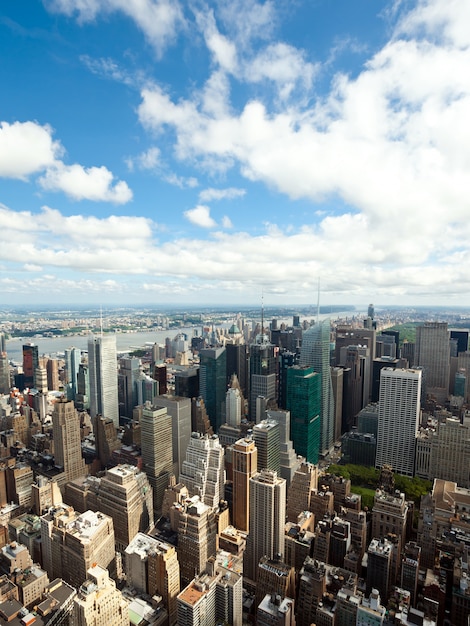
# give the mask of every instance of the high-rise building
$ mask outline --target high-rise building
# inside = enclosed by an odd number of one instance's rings
[[[173,471],[172,438],[172,420],[166,408],[147,404],[143,409],[140,421],[141,431],[141,446],[143,469],[147,475],[154,492],[154,509],[156,513],[161,513],[164,492],[168,485],[170,476]]]
[[[58,391],[59,389],[59,363],[57,359],[48,359],[46,365],[48,381],[48,389]]]
[[[245,344],[236,344],[226,343],[226,379],[228,383],[231,379],[232,375],[235,374],[238,378],[243,396],[247,397],[249,386],[248,382],[249,366],[249,359],[248,346]]]
[[[301,463],[301,458],[296,454],[291,437],[291,416],[290,411],[284,410],[268,410],[266,413],[267,419],[276,421],[279,425],[280,438],[279,451],[279,460],[280,466],[279,473],[280,477],[286,479],[286,486],[288,487],[296,471]]]
[[[98,626],[106,624],[113,624],[113,626],[129,626],[129,612],[128,603],[117,588],[115,583],[109,576],[109,572],[104,568],[98,565],[94,565],[88,569],[87,576],[74,599],[72,623],[76,626]]]
[[[312,492],[317,492],[318,482],[318,467],[307,462],[303,462],[295,473],[291,483],[287,492],[287,520],[293,523],[297,523],[298,516],[304,511],[310,511]]]
[[[120,414],[130,419],[132,416],[134,407],[140,404],[137,392],[137,383],[141,370],[141,363],[140,358],[132,357],[130,358],[121,358],[119,361],[119,372],[118,376],[119,386],[119,402]],[[152,402],[153,396],[150,400]]]
[[[393,582],[391,572],[392,572],[393,544],[387,539],[384,538],[380,539],[372,539],[369,545],[368,552],[367,569],[366,592],[370,594],[373,589],[377,589],[382,597],[388,598]]]
[[[410,476],[414,476],[415,449],[420,417],[421,378],[422,374],[421,370],[413,369],[401,369],[383,368],[381,372],[381,377],[378,412],[378,425],[376,467],[380,468],[386,464],[391,465],[395,472]]]
[[[128,585],[133,587],[137,592],[151,596],[157,594],[161,595],[164,605],[168,611],[170,626],[176,623],[177,611],[176,599],[180,591],[180,568],[175,548],[169,544],[139,532],[125,550],[127,579]]]
[[[113,523],[110,517],[100,512],[88,511],[78,516],[72,507],[59,506],[41,517],[41,542],[43,558],[43,566],[46,570],[50,579],[62,578],[68,583],[76,587],[80,586],[86,578],[88,569],[95,563],[105,568],[114,569],[115,552]]]
[[[119,425],[119,418],[117,372],[116,337],[114,334],[105,334],[88,340],[88,356],[90,387],[90,413],[92,418],[99,414],[105,417],[112,419],[117,428]]]
[[[64,398],[57,401],[54,406],[52,417],[55,465],[63,468],[65,482],[77,479],[79,477],[87,474],[87,469],[82,455],[80,425],[80,421],[73,401]]]
[[[415,365],[425,368],[426,392],[434,395],[440,400],[446,400],[448,393],[450,369],[450,333],[446,322],[427,322],[422,325],[417,327],[416,332]]]
[[[239,427],[241,421],[242,407],[242,396],[239,389],[236,387],[231,387],[227,390],[226,397],[226,423],[233,427]]]
[[[271,559],[277,555],[284,556],[284,535],[286,500],[286,481],[278,477],[277,472],[267,469],[263,469],[250,479],[250,515],[249,532],[244,560],[244,572],[247,578],[256,581],[258,573],[258,565],[261,557],[266,556]],[[265,531],[270,528],[270,532]]]
[[[232,506],[233,514],[233,525],[239,530],[249,532],[249,502],[250,480],[257,472],[257,448],[251,436],[237,441],[233,446],[232,451],[233,483],[233,502]]]
[[[35,371],[39,364],[39,359],[38,346],[30,343],[30,344],[23,345],[23,362],[24,384],[25,387],[34,387],[34,377]]]
[[[87,364],[81,363],[78,370],[77,379],[77,392],[75,400],[76,406],[79,410],[83,410],[84,411],[90,409],[90,386],[89,369]]]
[[[321,375],[321,401],[320,424],[320,453],[326,453],[331,449],[334,443],[335,429],[335,419],[333,393],[330,366],[330,319],[325,319],[310,327],[303,335],[300,359],[300,365],[313,367],[313,370]]]
[[[190,442],[191,434],[192,430],[191,425],[191,400],[187,397],[172,396],[168,394],[158,396],[155,400],[159,406],[166,408],[172,422],[172,450],[174,467],[173,472],[178,479],[181,472],[186,455],[186,451]]]
[[[225,420],[225,408],[224,410],[226,387],[226,352],[225,348],[208,348],[200,351],[200,393],[204,401],[205,405],[213,430],[216,433]]]
[[[280,427],[277,421],[268,418],[254,425],[252,436],[258,451],[258,470],[269,469],[279,473],[280,469]]]
[[[267,341],[266,335],[259,335],[257,343],[250,345],[250,391],[249,414],[252,421],[258,422],[263,418],[257,411],[257,397],[264,397],[267,403],[276,399],[276,365],[275,346]]]
[[[81,360],[81,350],[75,347],[70,348],[65,350],[65,383],[67,387],[67,397],[70,399],[75,401],[78,390],[78,373]]]
[[[293,366],[287,370],[287,388],[286,407],[291,413],[291,432],[295,450],[298,455],[303,456],[309,463],[318,463],[320,448],[320,423],[321,401],[321,374],[314,372],[313,367],[303,366]]]
[[[149,532],[154,528],[153,501],[153,494],[147,476],[136,467],[129,465],[119,465],[110,469],[100,478],[94,476],[70,482],[65,487],[65,500],[77,510],[81,512],[88,510],[99,510],[112,518],[115,535],[116,549],[122,553],[126,547],[139,532]]]
[[[8,394],[10,390],[10,368],[7,353],[4,351],[0,353],[0,394]]]
[[[187,585],[195,576],[204,571],[208,559],[216,554],[217,526],[215,516],[212,508],[201,501],[198,497],[194,497],[186,500],[181,504],[174,504],[175,515],[178,519],[178,544],[177,549],[182,581]]]
[[[186,459],[183,463],[179,481],[187,486],[190,496],[197,496],[214,511],[219,505],[220,501],[224,499],[224,451],[216,435],[204,436],[199,433],[192,433],[186,452]]]

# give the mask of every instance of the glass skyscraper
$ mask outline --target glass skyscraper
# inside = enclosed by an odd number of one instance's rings
[[[321,400],[320,423],[320,452],[323,454],[328,452],[334,444],[334,402],[332,384],[330,369],[330,320],[326,319],[316,323],[303,333],[300,360],[300,365],[307,366],[311,366],[315,372],[321,374]]]
[[[113,334],[106,334],[89,339],[88,344],[89,377],[90,385],[90,413],[92,418],[99,414],[104,417],[112,419],[116,427],[119,426],[117,361],[116,348],[116,336]]]
[[[308,462],[317,464],[319,459],[320,445],[320,421],[321,399],[321,374],[314,372],[312,367],[293,366],[287,369],[287,393],[286,403],[291,415],[291,435],[296,453],[306,458]]]

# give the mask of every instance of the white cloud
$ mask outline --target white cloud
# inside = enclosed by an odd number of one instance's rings
[[[173,172],[168,174],[164,175],[163,179],[167,182],[182,189],[189,188],[196,188],[199,184],[197,178],[193,177],[186,177],[180,176]]]
[[[126,159],[126,163],[128,167],[131,171],[136,167],[142,170],[152,170],[157,168],[160,164],[160,157],[161,153],[158,147],[154,146],[143,152],[139,155],[135,157],[130,157]]]
[[[48,191],[62,191],[76,200],[87,199],[97,201],[107,201],[119,204],[125,203],[132,199],[132,192],[125,181],[114,181],[114,175],[105,166],[84,168],[81,164],[66,165],[59,157],[65,152],[59,141],[53,141],[51,127],[47,125],[42,126],[35,122],[28,121],[12,123],[0,122],[0,177],[14,178],[27,180],[29,176],[43,172],[38,181],[41,187]],[[150,153],[141,158],[147,163],[154,156]]]
[[[210,215],[210,210],[208,206],[203,205],[199,205],[194,208],[184,212],[184,216],[192,223],[203,228],[213,228],[217,225],[214,219]]]
[[[43,0],[48,11],[62,13],[68,16],[78,16],[78,20],[83,23],[95,20],[101,13],[105,14],[119,11],[132,19],[144,34],[157,53],[161,54],[166,47],[175,39],[178,29],[184,22],[183,13],[178,0]]]
[[[246,194],[246,190],[232,187],[223,189],[209,188],[202,190],[199,194],[199,200],[202,202],[209,202],[214,200],[231,199],[242,197]]]
[[[47,125],[42,126],[36,122],[26,121],[28,122],[15,122],[11,124],[4,122],[0,122],[0,177],[24,179],[33,174],[53,165],[58,157],[64,151],[59,142],[52,140],[52,129]]]
[[[277,84],[280,97],[284,99],[288,99],[299,83],[305,90],[310,90],[314,74],[318,71],[318,67],[306,60],[304,53],[287,44],[281,42],[270,44],[248,63],[245,72],[247,82],[259,82],[263,80],[270,80]]]
[[[229,217],[225,215],[222,219],[222,227],[228,229],[229,229],[233,228],[233,224],[230,218]]]
[[[132,198],[132,192],[125,181],[114,181],[114,175],[104,166],[86,168],[79,164],[67,165],[58,162],[55,167],[49,169],[39,180],[41,187],[48,191],[62,191],[75,200],[86,200],[111,202],[117,204],[123,204],[129,202]]]

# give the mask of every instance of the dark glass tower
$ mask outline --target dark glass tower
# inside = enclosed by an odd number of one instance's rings
[[[296,453],[305,457],[307,461],[315,464],[318,463],[320,450],[320,423],[321,401],[321,374],[314,372],[312,367],[293,366],[287,370],[287,409],[291,414],[291,435]]]
[[[200,393],[203,399],[212,428],[217,433],[219,428],[224,422],[225,418],[224,404],[227,385],[226,384],[226,352],[225,348],[209,348],[200,351]]]

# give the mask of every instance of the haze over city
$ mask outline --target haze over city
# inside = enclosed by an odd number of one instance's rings
[[[466,0],[379,1],[351,0],[282,3],[245,0],[203,2],[92,0],[31,0],[26,11],[23,3],[4,3],[0,18],[1,80],[5,88],[0,108],[0,227],[0,287],[4,304],[114,303],[259,304],[261,291],[268,305],[315,302],[319,277],[323,303],[360,305],[372,301],[378,304],[470,304],[468,215],[470,142],[468,138],[470,9]]]

